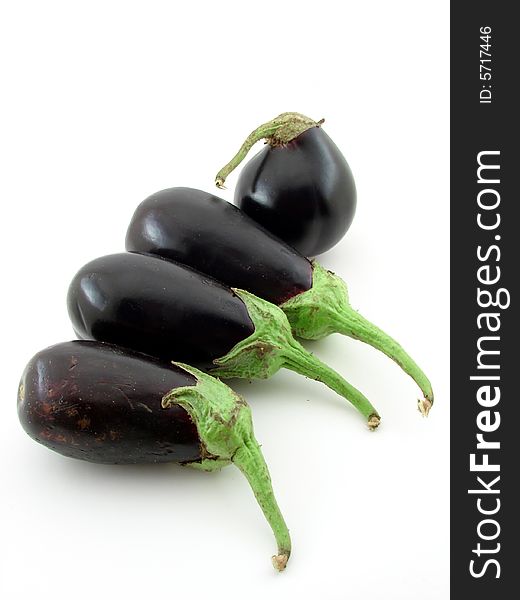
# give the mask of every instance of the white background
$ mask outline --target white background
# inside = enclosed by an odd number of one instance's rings
[[[327,599],[435,600],[448,598],[448,358],[448,2],[384,1],[140,2],[15,1],[2,3],[0,11],[1,101],[0,159],[2,314],[0,434],[1,492],[0,590],[6,599],[176,598],[251,599],[322,598]],[[325,387],[285,371],[267,382],[235,383],[253,407],[256,432],[270,467],[277,498],[292,532],[293,555],[286,571],[278,575],[269,565],[275,542],[245,480],[234,466],[209,475],[174,466],[146,467],[97,466],[59,456],[32,441],[18,425],[15,403],[18,381],[26,361],[40,348],[72,338],[64,301],[69,280],[82,264],[97,256],[123,250],[125,229],[136,205],[154,191],[179,185],[213,190],[213,177],[253,127],[281,112],[295,110],[326,122],[325,128],[349,160],[358,186],[358,212],[348,237],[320,260],[348,281],[353,306],[396,337],[422,365],[434,384],[437,402],[427,420],[416,411],[417,388],[390,360],[360,343],[337,336],[307,346],[359,387],[377,406],[384,420],[379,431],[370,434],[354,411]],[[230,176],[224,198],[231,199],[237,173]]]

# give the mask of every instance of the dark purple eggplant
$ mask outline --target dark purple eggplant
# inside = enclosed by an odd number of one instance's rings
[[[417,382],[425,397],[418,402],[421,413],[427,414],[433,402],[433,392],[430,382],[419,367],[397,342],[351,308],[345,283],[336,275],[324,269],[315,261],[310,262],[295,250],[265,230],[236,207],[222,199],[202,191],[188,188],[172,188],[154,194],[139,205],[134,214],[126,235],[126,249],[133,252],[149,253],[185,264],[216,279],[229,286],[244,289],[279,306],[284,311],[295,334],[306,339],[319,339],[327,335],[338,332],[369,344],[386,354]]]
[[[238,179],[234,197],[235,204],[251,218],[304,255],[313,257],[328,250],[337,244],[347,232],[354,218],[357,198],[355,182],[349,166],[339,149],[321,127],[323,120],[317,122],[299,113],[285,113],[260,126],[250,134],[235,157],[217,174],[216,183],[218,187],[223,187],[226,177],[239,165],[256,142],[265,138],[266,146],[245,165]]]
[[[291,544],[288,530],[275,499],[267,466],[254,436],[250,409],[243,399],[220,381],[190,366],[180,363],[168,366],[153,358],[111,345],[85,341],[73,341],[52,346],[36,354],[27,365],[20,383],[18,397],[18,413],[22,426],[32,438],[60,454],[98,463],[125,464],[176,462],[205,470],[215,470],[233,462],[245,475],[275,535],[278,545],[278,553],[273,559],[274,567],[283,571],[290,554]]]
[[[219,377],[268,378],[283,367],[324,383],[351,402],[365,418],[371,430],[379,425],[379,416],[368,400],[338,374],[305,350],[293,337],[285,314],[278,307],[243,290],[231,290],[208,276],[176,263],[149,255],[129,253],[121,253],[96,259],[83,267],[75,276],[69,288],[68,311],[78,337],[116,344],[154,356],[163,361],[179,361],[195,365]]]
[[[126,249],[131,252],[148,253],[181,263],[208,275],[230,287],[245,289],[262,298],[278,305],[312,287],[312,267],[310,262],[296,251],[259,226],[236,207],[224,200],[206,192],[190,188],[178,187],[157,192],[142,202],[135,211],[126,234]]]

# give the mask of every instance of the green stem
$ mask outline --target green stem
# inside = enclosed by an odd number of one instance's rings
[[[227,177],[244,159],[253,145],[264,138],[271,146],[277,146],[286,144],[308,129],[321,125],[323,120],[317,122],[299,113],[291,112],[287,112],[261,125],[252,132],[246,139],[237,153],[228,164],[223,167],[218,173],[215,180],[217,187],[223,188]]]
[[[216,470],[232,462],[241,470],[248,480],[262,510],[275,535],[279,553],[272,558],[273,566],[280,571],[284,569],[290,556],[291,546],[289,532],[275,498],[268,469],[254,434],[250,407],[243,399],[221,381],[190,366],[182,363],[174,363],[193,375],[197,380],[197,385],[174,388],[162,400],[162,405],[166,410],[173,405],[180,405],[187,411],[197,428],[201,446],[201,460],[188,465],[208,471]]]
[[[258,444],[254,438],[246,441],[237,451],[232,459],[234,463],[242,472],[247,479],[262,510],[266,519],[271,527],[278,545],[278,554],[272,557],[273,566],[279,571],[284,570],[291,553],[291,541],[288,529],[275,498],[268,469]]]
[[[347,399],[367,420],[368,426],[371,430],[375,430],[378,426],[380,422],[380,417],[376,410],[367,398],[356,388],[350,384],[334,370],[304,349],[295,339],[293,343],[284,349],[284,355],[286,359],[284,366],[291,370],[314,380],[324,383],[331,389],[341,396]]]
[[[433,403],[434,397],[432,386],[428,378],[417,364],[398,342],[349,306],[340,313],[331,313],[331,322],[335,325],[337,332],[368,344],[380,351],[397,363],[405,373],[412,377],[422,391],[424,398],[419,400],[418,407],[422,414],[426,417]]]
[[[332,272],[325,269],[313,260],[313,281],[311,289],[295,296],[281,305],[281,307],[288,319],[294,334],[304,339],[320,339],[334,333],[340,333],[369,344],[381,351],[393,360],[409,375],[413,378],[421,389],[424,397],[418,403],[419,409],[424,416],[428,414],[434,399],[431,383],[416,363],[394,339],[363,317],[350,306],[347,287],[344,281]]]

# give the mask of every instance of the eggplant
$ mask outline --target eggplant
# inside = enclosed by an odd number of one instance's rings
[[[216,185],[223,188],[227,176],[235,169],[246,156],[253,144],[262,139],[266,139],[266,146],[245,165],[241,172],[235,190],[234,203],[255,221],[306,256],[313,257],[330,249],[340,241],[349,229],[355,214],[357,199],[355,182],[350,168],[342,153],[321,127],[323,120],[315,121],[298,113],[284,113],[260,126],[251,133],[233,159],[217,174]]]
[[[38,352],[29,362],[21,378],[18,395],[18,415],[23,428],[36,441],[65,456],[106,464],[136,464],[174,462],[209,471],[234,463],[245,475],[274,533],[278,546],[278,554],[273,557],[273,564],[279,571],[284,569],[291,552],[291,542],[288,530],[273,493],[268,469],[253,431],[250,409],[244,400],[222,382],[186,364],[166,365],[151,357],[107,344],[78,340],[55,345]]]
[[[72,325],[78,337],[121,345],[168,362],[173,360],[191,364],[219,377],[268,378],[283,367],[324,383],[351,402],[365,418],[370,429],[376,428],[380,420],[378,413],[366,398],[338,374],[307,351],[293,338],[286,316],[278,307],[243,290],[232,290],[211,278],[187,267],[155,256],[130,253],[120,253],[95,259],[80,269],[70,284],[67,303]]]
[[[149,253],[185,264],[216,279],[229,286],[244,289],[280,307],[286,315],[295,335],[305,339],[320,339],[332,333],[340,333],[369,344],[386,354],[417,382],[424,396],[418,403],[421,413],[427,416],[434,399],[431,383],[416,363],[395,340],[362,316],[350,306],[346,284],[336,275],[320,266],[316,261],[310,261],[260,226],[235,206],[222,199],[202,191],[188,188],[171,188],[157,193],[144,200],[135,211],[126,234],[126,250],[133,252]]]

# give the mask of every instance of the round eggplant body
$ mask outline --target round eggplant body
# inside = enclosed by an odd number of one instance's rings
[[[352,172],[344,157],[329,136],[318,126],[304,132],[285,146],[273,147],[267,145],[245,165],[239,177],[235,190],[234,201],[237,206],[258,223],[305,256],[313,257],[330,249],[340,241],[348,230],[354,218],[356,206],[356,189]]]

